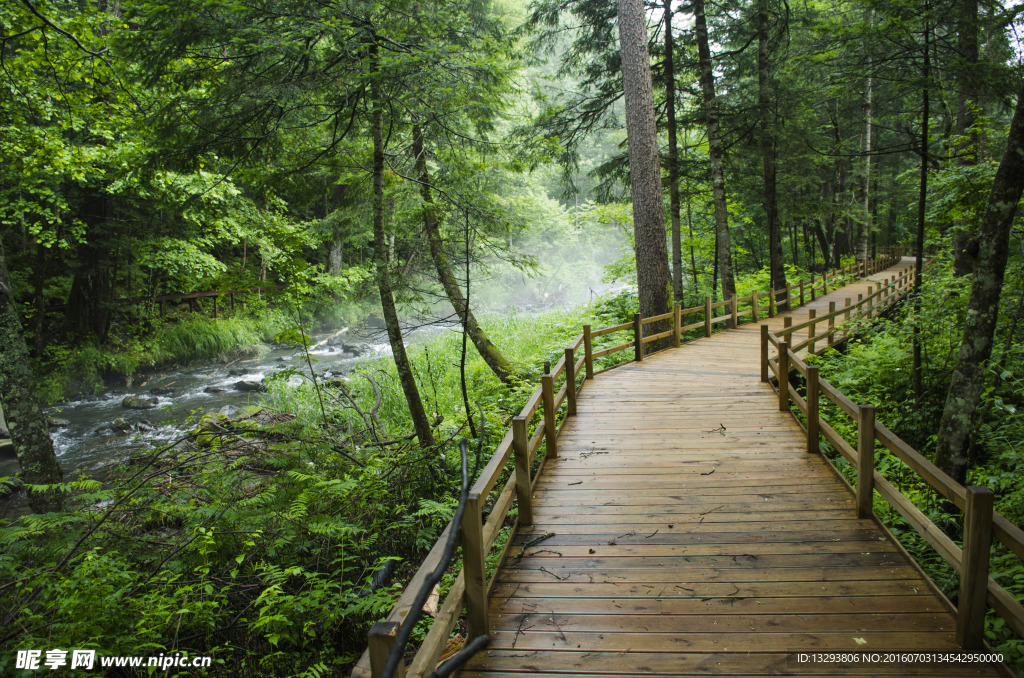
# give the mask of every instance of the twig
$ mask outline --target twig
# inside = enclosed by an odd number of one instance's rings
[[[544,567],[538,569],[552,576],[561,581],[568,579],[569,575],[562,577],[552,572]]]

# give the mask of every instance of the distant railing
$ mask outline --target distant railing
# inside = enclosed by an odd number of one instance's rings
[[[762,294],[755,290],[747,297],[715,302],[708,295],[704,305],[685,309],[677,304],[671,312],[643,319],[637,312],[631,322],[594,330],[587,324],[552,367],[547,364],[539,387],[534,391],[471,488],[461,526],[448,524],[384,621],[370,628],[368,647],[352,671],[355,678],[379,678],[398,633],[427,577],[442,560],[450,530],[459,529],[462,547],[462,567],[408,669],[401,665],[393,676],[428,676],[433,672],[456,623],[465,608],[469,639],[488,634],[487,597],[494,580],[487,580],[485,562],[514,503],[518,508],[517,526],[532,525],[532,493],[546,460],[557,456],[558,414],[564,404],[566,417],[576,414],[576,399],[588,380],[625,362],[595,371],[594,360],[632,349],[634,362],[654,353],[646,348],[653,342],[672,338],[671,347],[681,346],[683,333],[703,328],[705,336],[710,336],[718,324],[737,327],[745,317],[756,323],[763,311],[771,318],[784,304],[800,305],[828,292],[830,283],[845,275],[869,276],[899,261],[902,251],[897,251],[855,264]],[[485,521],[482,515],[484,505],[499,479],[510,457],[514,458],[514,470],[502,487]],[[606,335],[632,331],[631,340],[594,351],[593,340]],[[645,336],[646,325],[671,320],[673,328]],[[683,325],[683,320],[693,314],[704,314],[701,321]],[[531,471],[543,442],[545,453],[532,476]],[[715,309],[725,308],[727,313],[715,315]],[[529,427],[540,417],[532,434]]]
[[[1024,531],[993,510],[993,492],[988,487],[964,487],[876,420],[873,405],[857,404],[818,374],[818,366],[807,364],[796,352],[802,349],[814,354],[818,342],[833,343],[841,330],[836,325],[837,318],[874,317],[912,291],[913,272],[907,268],[854,303],[847,298],[845,308],[836,309],[831,302],[828,314],[816,317],[812,308],[806,321],[792,326],[787,320],[785,329],[774,333],[762,324],[761,359],[761,381],[770,383],[779,395],[779,411],[791,411],[790,402],[806,418],[807,452],[818,453],[822,437],[856,469],[856,489],[837,473],[856,495],[858,517],[873,517],[873,490],[886,500],[960,575],[956,636],[957,642],[970,651],[982,649],[984,642],[984,621],[988,607],[993,608],[1020,637],[1024,637],[1024,608],[1010,593],[989,576],[989,555],[993,536],[1024,560]],[[876,440],[919,475],[931,488],[964,512],[963,549],[951,539],[875,468],[875,446]],[[834,403],[838,410],[856,422],[858,433],[856,450],[820,415],[820,396]],[[794,369],[805,379],[804,396],[789,380]],[[807,329],[807,338],[794,343],[794,332]],[[777,357],[769,358],[769,345],[777,348]]]

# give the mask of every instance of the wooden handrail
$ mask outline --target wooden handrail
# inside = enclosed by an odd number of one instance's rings
[[[762,380],[771,384],[770,375],[775,377],[781,410],[790,411],[791,402],[807,419],[808,450],[817,449],[817,437],[825,438],[856,470],[858,512],[862,517],[875,516],[872,509],[873,493],[877,491],[936,551],[952,568],[962,575],[957,612],[956,640],[967,650],[982,649],[985,612],[989,606],[1020,636],[1024,638],[1024,607],[1007,590],[988,575],[990,543],[995,539],[1020,558],[1024,559],[1024,531],[992,509],[992,493],[988,488],[966,487],[956,481],[874,418],[873,405],[859,405],[817,374],[817,369],[807,365],[796,353],[800,348],[834,332],[833,328],[822,334],[792,345],[788,341],[795,332],[828,319],[830,326],[837,316],[872,317],[913,291],[911,271],[904,269],[899,276],[892,277],[857,303],[775,332],[763,325],[760,356]],[[877,470],[874,462],[876,443],[880,443],[940,495],[964,511],[964,547],[960,547]],[[816,403],[811,403],[811,378],[814,382],[814,402],[820,394],[836,405],[840,413],[849,417],[857,424],[858,442],[855,449],[820,415]],[[805,376],[808,384],[808,400],[803,399],[788,380],[792,367]],[[775,345],[777,358],[769,356],[769,347]]]
[[[651,355],[644,347],[659,340],[672,338],[671,347],[680,345],[682,333],[704,328],[709,336],[715,324],[728,321],[735,326],[741,316],[753,316],[767,307],[758,305],[758,297],[768,295],[772,307],[777,294],[786,292],[786,303],[791,303],[791,286],[773,292],[753,291],[750,296],[712,303],[709,296],[703,305],[684,309],[677,304],[671,312],[595,330],[587,325],[541,378],[541,384],[530,396],[473,485],[460,533],[462,537],[463,565],[422,644],[408,667],[407,675],[418,678],[431,673],[464,607],[471,635],[487,631],[486,593],[493,584],[493,578],[488,582],[484,565],[511,508],[518,505],[517,525],[532,523],[532,491],[542,470],[545,458],[557,455],[557,437],[565,418],[559,421],[560,409],[574,409],[576,396],[594,376],[617,366],[594,370],[594,360],[623,351],[640,348],[633,360]],[[387,632],[393,634],[406,619],[416,595],[428,573],[437,566],[453,526],[449,523],[387,617]],[[362,656],[351,673],[358,678],[377,677],[382,668],[368,650]],[[612,333],[631,331],[635,334],[630,341],[595,350],[593,340]],[[482,508],[496,487],[511,459],[513,468],[486,520],[482,520]],[[672,320],[673,329],[642,337],[643,328],[652,322]],[[897,261],[900,253],[879,256],[875,264],[883,268]],[[815,283],[816,287],[827,286],[827,280],[848,272],[846,267]],[[547,451],[533,477],[530,472],[542,447]],[[684,325],[682,320],[693,314],[705,315],[701,321]],[[387,638],[379,635],[372,637],[375,648],[387,643]],[[730,308],[727,314],[715,317],[712,311],[724,307]],[[768,333],[769,345],[779,345],[779,338]],[[777,366],[766,360],[765,365],[777,373]],[[822,393],[827,396],[827,382],[822,381]],[[738,309],[740,304],[750,305],[741,314]],[[584,377],[577,387],[576,376]]]

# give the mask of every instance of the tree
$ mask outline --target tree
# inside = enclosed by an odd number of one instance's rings
[[[669,187],[672,254],[672,279],[674,300],[680,304],[683,297],[682,276],[681,212],[680,205],[678,147],[678,137],[675,102],[676,98],[676,87],[674,57],[675,39],[672,26],[672,0],[665,0],[664,7],[665,36],[664,41],[664,70],[666,101],[666,119],[668,138],[667,161],[669,176]]]
[[[428,240],[432,260],[439,280],[461,323],[482,358],[499,379],[508,385],[513,382],[515,371],[511,364],[489,338],[485,330],[481,327],[467,302],[446,255],[442,238],[435,204],[432,195],[422,128],[418,125],[413,126],[413,151],[422,200],[424,229]]]
[[[668,310],[671,296],[661,186],[660,162],[654,110],[653,87],[651,78],[645,13],[641,0],[618,0],[618,19],[629,153],[631,193],[633,204],[635,245],[640,313],[646,317],[662,314]]]
[[[768,0],[758,0],[757,8],[758,60],[758,87],[759,117],[764,187],[764,206],[769,237],[770,281],[770,292],[774,298],[775,291],[785,287],[786,283],[782,246],[782,231],[779,217],[776,190],[776,161],[775,136],[773,132],[771,85],[772,78],[769,51],[769,23]],[[788,299],[781,309],[788,307]]]
[[[700,81],[704,104],[716,228],[716,263],[720,271],[723,299],[727,300],[736,296],[736,290],[733,270],[723,163],[723,147],[721,137],[718,103],[716,99],[714,75],[709,42],[704,0],[694,0],[693,5],[695,21],[695,31],[698,49]]]
[[[991,356],[1003,282],[1008,257],[1010,231],[1024,188],[1024,86],[1017,92],[1017,103],[1010,127],[1005,151],[995,176],[982,217],[977,237],[978,253],[958,360],[951,379],[939,428],[936,450],[936,464],[959,482],[965,482],[969,461],[969,452],[984,389],[988,361]]]
[[[9,278],[3,245],[0,241],[0,405],[5,415],[21,469],[21,477],[29,485],[49,485],[61,483],[63,475],[49,436],[46,418],[39,405],[30,368],[31,364]],[[60,490],[42,492],[28,489],[28,498],[31,508],[38,513],[59,510],[63,504],[63,496]]]

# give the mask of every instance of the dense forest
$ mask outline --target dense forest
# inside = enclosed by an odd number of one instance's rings
[[[857,400],[878,404],[878,418],[960,482],[991,486],[1001,514],[1024,523],[1024,336],[1024,232],[1015,216],[1024,183],[1024,129],[1019,8],[973,0],[653,1],[625,0],[263,1],[13,0],[0,8],[0,399],[18,469],[0,481],[0,673],[16,676],[15,649],[80,648],[116,655],[190,654],[213,657],[210,675],[345,675],[366,646],[366,630],[386,612],[456,509],[463,475],[459,441],[468,442],[470,472],[485,462],[545,368],[583,324],[605,325],[772,288],[904,245],[917,253],[915,294],[882,320],[858,330],[847,351],[820,357],[821,372]],[[239,363],[272,349],[292,351],[295,359],[257,383],[242,410],[182,412],[173,439],[146,440],[147,423],[126,415],[160,401],[135,398],[105,436],[140,436],[138,445],[101,468],[55,454],[53,405],[102,397],[187,363]],[[342,375],[318,369],[312,347],[357,328],[375,329],[381,345]],[[1022,668],[1024,643],[992,615],[986,639]],[[913,499],[955,537],[954,509],[923,490]],[[938,583],[955,591],[955,576],[918,543],[907,544]],[[1000,583],[1024,598],[1021,562],[997,552]],[[414,342],[408,336],[425,325],[442,328]]]

